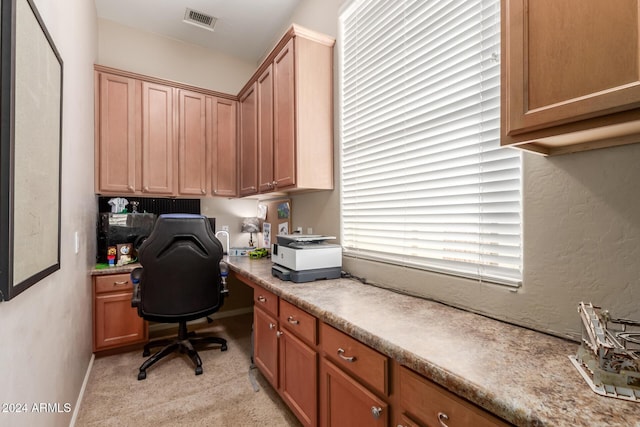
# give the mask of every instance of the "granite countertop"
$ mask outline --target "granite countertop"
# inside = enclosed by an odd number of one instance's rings
[[[296,305],[325,322],[343,331],[461,396],[510,422],[520,426],[640,426],[640,403],[600,396],[592,391],[567,357],[576,354],[577,343],[519,327],[431,301],[404,295],[348,279],[323,280],[307,283],[285,282],[271,276],[271,260],[252,260],[246,257],[229,257],[228,262],[232,270],[251,279],[273,293]]]
[[[107,275],[112,274],[129,273],[138,267],[141,267],[140,263],[136,263],[126,264],[126,265],[110,267],[102,268],[95,268],[89,271],[91,276]]]

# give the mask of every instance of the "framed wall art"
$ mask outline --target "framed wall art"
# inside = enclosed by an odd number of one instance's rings
[[[0,105],[1,120],[0,141],[0,300],[10,300],[47,276],[60,269],[60,226],[63,62],[47,29],[32,0],[3,0],[1,8],[0,57],[1,80]]]

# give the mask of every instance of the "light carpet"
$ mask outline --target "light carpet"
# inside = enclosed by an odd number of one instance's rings
[[[95,359],[75,425],[80,427],[89,426],[134,426],[139,427],[158,426],[301,426],[299,422],[256,368],[250,370],[251,334],[252,314],[214,320],[213,325],[199,330],[213,333],[228,340],[228,351],[220,352],[219,347],[198,351],[203,363],[203,374],[196,377],[192,363],[186,354],[174,353],[147,370],[147,379],[137,381],[138,368],[144,360],[141,350]],[[260,390],[256,392],[249,377],[249,370]]]

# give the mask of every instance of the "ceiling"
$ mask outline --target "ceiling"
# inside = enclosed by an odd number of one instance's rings
[[[293,11],[304,0],[95,0],[98,17],[142,30],[155,33],[229,54],[249,61],[258,62],[282,34],[289,22]],[[216,17],[214,32],[183,22],[187,8]]]

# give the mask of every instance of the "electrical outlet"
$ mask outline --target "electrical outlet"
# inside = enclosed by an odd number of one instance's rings
[[[222,225],[221,228],[222,232],[223,231],[229,232],[229,226],[227,225]]]
[[[308,235],[312,235],[313,233],[313,229],[312,227],[308,227],[307,229],[307,233]]]
[[[80,246],[80,242],[79,235],[78,231],[75,231],[74,236],[74,248],[75,254],[78,254],[79,252]]]

